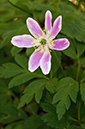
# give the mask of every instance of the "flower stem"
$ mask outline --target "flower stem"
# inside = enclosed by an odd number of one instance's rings
[[[21,8],[14,4],[9,0],[7,1],[13,6],[24,12],[29,13],[27,11]]]
[[[56,55],[55,51],[53,51],[56,58],[62,71],[64,75],[65,76],[66,76],[65,72],[63,68],[57,55]]]
[[[74,119],[74,118],[70,116],[68,117],[71,121],[72,120],[76,122],[78,122],[78,120]]]
[[[81,65],[79,63],[78,67],[76,77],[76,82],[78,80],[80,71]]]
[[[81,104],[79,102],[78,109],[78,120],[80,120],[80,110]]]

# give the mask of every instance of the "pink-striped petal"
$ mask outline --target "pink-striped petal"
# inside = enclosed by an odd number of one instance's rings
[[[70,43],[69,42],[66,38],[61,38],[63,39],[54,40],[54,44],[52,45],[54,45],[52,49],[57,50],[63,50],[69,47]]]
[[[62,16],[59,16],[54,22],[51,34],[53,39],[54,38],[55,38],[60,31],[62,26]]]
[[[50,53],[44,53],[44,54],[40,61],[40,67],[43,73],[44,75],[45,73],[45,75],[49,73],[51,68],[51,57]]]
[[[29,71],[33,72],[39,67],[41,58],[42,58],[43,55],[44,54],[39,51],[35,52],[33,52],[33,53],[30,57],[28,66],[29,68],[28,67]]]
[[[31,34],[38,37],[43,35],[43,32],[39,25],[34,19],[30,18],[28,18],[26,22],[27,22],[27,26]]]
[[[48,10],[45,15],[45,29],[47,33],[50,33],[52,29],[52,23],[51,25],[52,16],[51,12]]]
[[[28,35],[21,35],[17,36],[14,36],[11,41],[11,42],[14,46],[21,47],[27,47],[25,48],[29,47],[27,48],[34,46],[34,43],[33,45],[30,43],[34,42],[34,40],[32,36]]]

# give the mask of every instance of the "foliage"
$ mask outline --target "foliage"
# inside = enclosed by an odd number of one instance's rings
[[[0,59],[0,129],[59,129],[85,129],[85,0],[78,0],[76,5],[75,1],[71,2],[70,0],[29,0],[0,0]],[[44,15],[47,10],[51,11],[53,15],[53,21],[57,16],[62,15],[62,30],[56,38],[61,38],[66,37],[70,42],[70,47],[63,51],[51,51],[52,59],[52,65],[51,69],[50,74],[46,75],[45,77],[42,73],[39,67],[34,73],[29,72],[28,67],[28,61],[30,56],[34,50],[34,48],[29,48],[25,49],[12,46],[11,42],[11,38],[16,35],[29,34],[26,24],[26,18],[31,17],[38,21],[41,27],[44,29]]]

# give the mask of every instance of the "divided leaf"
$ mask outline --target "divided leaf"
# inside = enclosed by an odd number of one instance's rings
[[[53,105],[49,104],[45,103],[47,104],[42,103],[44,104],[41,104],[41,106],[45,112],[48,112],[42,116],[42,120],[47,123],[47,125],[51,126],[53,128],[59,129],[63,129],[66,125],[66,121],[64,119],[58,120],[57,114],[56,113],[56,109]]]
[[[40,116],[38,115],[34,115],[32,116],[26,120],[24,124],[22,129],[53,129],[48,126],[42,121]]]
[[[1,66],[3,67],[0,67],[0,71],[1,77],[7,78],[12,77],[21,73],[24,73],[24,70],[17,65],[13,63],[6,63]]]
[[[67,110],[68,110],[70,106],[71,103],[70,98],[75,104],[76,102],[77,94],[79,90],[79,87],[77,82],[71,78],[70,77],[66,77],[62,79],[58,82],[57,89],[57,93],[54,95],[53,100],[53,104],[56,103],[57,103],[56,110],[57,115],[58,113],[58,119],[60,120],[63,116],[67,108]]]
[[[19,108],[25,105],[26,102],[26,104],[30,103],[30,102],[35,94],[35,99],[37,103],[39,103],[42,96],[43,91],[46,83],[46,80],[42,79],[37,79],[39,80],[36,80],[30,83],[25,89],[23,93],[24,93],[24,94],[21,99],[18,107]]]

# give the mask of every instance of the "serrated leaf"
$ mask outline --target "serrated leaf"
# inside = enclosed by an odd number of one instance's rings
[[[67,49],[62,52],[69,57],[73,58],[71,59],[76,59],[77,57],[76,51],[73,43],[70,41],[70,45]]]
[[[81,67],[85,67],[85,57],[81,57],[83,58],[80,58],[80,61]]]
[[[58,120],[58,118],[56,113],[56,109],[53,105],[49,104],[45,103],[47,104],[41,104],[41,106],[45,112],[48,112],[42,116],[42,120],[47,123],[47,125],[51,126],[52,128],[61,129],[65,127],[66,126],[66,122],[63,118],[62,120]]]
[[[70,101],[70,97],[71,99],[75,104],[76,100],[77,94],[79,90],[79,87],[77,82],[71,78],[70,77],[66,77],[62,79],[58,82],[57,88],[57,92],[54,96],[53,99],[53,103],[58,103],[56,108],[58,109],[56,109],[58,114],[58,118],[61,119],[65,112],[65,108],[68,110],[70,106],[71,102]],[[62,110],[62,105],[64,109],[62,111],[62,116],[61,113],[60,106]]]
[[[0,115],[0,123],[5,124],[13,122],[17,120],[24,119],[28,118],[27,117],[26,113],[21,109],[18,110],[16,106],[12,104],[7,104],[3,106],[0,106],[0,113],[3,115]],[[7,120],[4,120],[5,118]],[[4,115],[4,119],[3,118]]]
[[[80,91],[81,97],[84,102],[85,105],[85,83],[81,83],[80,86]]]
[[[52,129],[48,126],[42,121],[40,116],[38,115],[35,115],[31,116],[29,119],[28,117],[28,121],[27,119],[24,124],[22,129]]]
[[[82,129],[84,128],[80,127],[74,125],[70,125],[67,129]]]
[[[55,51],[54,52],[52,51],[52,68],[51,68],[51,71],[52,73],[51,73],[53,77],[54,73],[56,73],[56,71],[58,70],[59,66],[58,60],[56,59],[56,55],[57,55],[57,56],[60,62],[61,62],[61,52]],[[55,55],[55,54],[57,54]]]
[[[18,107],[19,108],[23,106],[24,106],[25,102],[27,105],[32,99],[35,94],[35,99],[37,103],[39,103],[42,96],[43,90],[46,83],[46,80],[42,79],[40,79],[35,81],[34,81],[29,84],[25,89],[23,93],[24,93],[24,94],[21,99]]]
[[[20,56],[19,54],[15,56],[15,61],[23,68],[27,70],[28,68],[28,60],[25,56],[21,55]]]
[[[31,79],[36,77],[36,75],[32,74],[28,71],[28,72],[21,74],[15,77],[10,81],[8,86],[10,87],[8,88],[12,88],[12,87],[20,85],[30,80],[31,80]]]
[[[62,27],[63,27],[61,31],[69,37],[71,38],[75,38],[79,41],[81,41],[85,42],[85,35],[84,37],[85,33],[85,22],[80,18],[74,15],[72,16],[73,15],[69,15],[67,16],[63,16],[63,23]]]
[[[3,67],[0,67],[1,69],[0,73],[1,71],[0,75],[1,73],[1,77],[7,78],[12,77],[21,73],[24,73],[24,70],[17,65],[13,63],[6,63],[1,66]]]
[[[12,57],[13,56],[14,56],[18,54],[23,48],[20,48],[13,46],[11,50]]]
[[[56,91],[56,88],[58,80],[57,78],[53,78],[47,82],[46,87],[47,90],[53,93]]]

